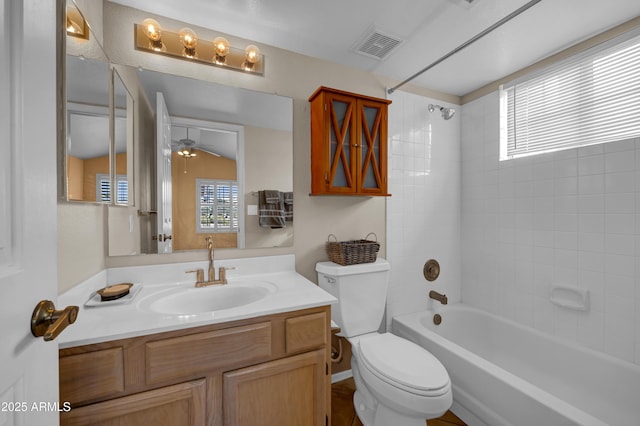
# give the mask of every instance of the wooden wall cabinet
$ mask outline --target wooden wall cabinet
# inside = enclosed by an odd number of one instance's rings
[[[388,105],[391,101],[356,94],[320,86],[309,99],[311,106],[311,168],[312,182],[311,195],[343,195],[388,196],[387,189],[387,149]]]
[[[226,323],[155,334],[90,345],[60,349],[60,399],[71,404],[71,411],[61,413],[61,425],[132,425],[148,424],[174,426],[255,426],[323,426],[330,423],[330,308],[326,306]]]

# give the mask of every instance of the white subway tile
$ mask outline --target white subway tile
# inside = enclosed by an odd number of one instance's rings
[[[622,192],[635,192],[635,172],[627,171],[625,172],[605,173],[605,191],[609,193],[613,192],[617,193]]]
[[[605,154],[605,172],[608,173],[616,172],[631,171],[635,170],[635,151],[632,156],[628,151],[619,151]]]
[[[600,233],[584,232],[578,232],[578,248],[580,251],[594,253],[601,255],[605,250],[605,234]],[[588,265],[583,265],[589,269]]]
[[[621,192],[619,193],[607,193],[605,197],[606,213],[635,213],[636,209],[636,193],[632,192]]]
[[[604,174],[595,174],[591,175],[585,175],[579,176],[578,181],[578,193],[582,195],[585,194],[600,194],[604,192]]]
[[[584,233],[599,233],[601,234],[605,232],[605,214],[582,214],[582,213],[578,215],[578,228],[579,232]]]
[[[601,174],[605,172],[604,155],[590,155],[592,156],[580,157],[578,161],[578,175],[584,175]]]
[[[626,234],[630,235],[635,233],[635,214],[623,214],[605,213],[605,232],[608,233],[622,234]]]

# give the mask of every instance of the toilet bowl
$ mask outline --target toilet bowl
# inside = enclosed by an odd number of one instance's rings
[[[390,333],[373,333],[347,340],[352,344],[352,370],[356,384],[356,394],[354,404],[359,417],[365,425],[424,426],[426,419],[439,417],[447,411],[452,403],[451,383],[447,372],[440,362],[430,353],[418,345]]]
[[[357,415],[365,426],[424,426],[426,419],[439,417],[449,409],[452,403],[451,383],[446,369],[430,352],[414,343],[393,334],[378,332],[384,311],[390,266],[386,260],[378,258],[375,263],[343,266],[330,262],[320,262],[316,266],[320,286],[338,299],[338,304],[332,307],[332,317],[341,329],[340,335],[346,338],[352,345],[352,372],[356,386],[354,405]]]

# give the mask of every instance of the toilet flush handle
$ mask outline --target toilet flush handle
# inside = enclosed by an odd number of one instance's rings
[[[325,278],[328,283],[333,284],[336,282],[336,279],[330,276],[328,276],[324,275],[323,277]]]

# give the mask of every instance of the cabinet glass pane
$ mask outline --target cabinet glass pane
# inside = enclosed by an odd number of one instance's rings
[[[349,169],[351,160],[350,139],[349,141],[350,129],[352,122],[351,117],[346,117],[349,105],[348,103],[332,100],[332,114],[330,142],[331,164],[331,168],[336,170],[331,182],[331,186],[338,187],[349,187]]]
[[[377,188],[380,186],[376,179],[375,171],[379,172],[380,154],[380,132],[379,125],[376,129],[376,118],[379,113],[379,109],[365,106],[363,109],[364,115],[362,124],[363,128],[362,133],[362,159],[361,167],[365,167],[362,171],[362,178],[363,180],[362,187],[367,188]],[[369,158],[371,149],[373,158]],[[368,132],[365,132],[365,125]]]

